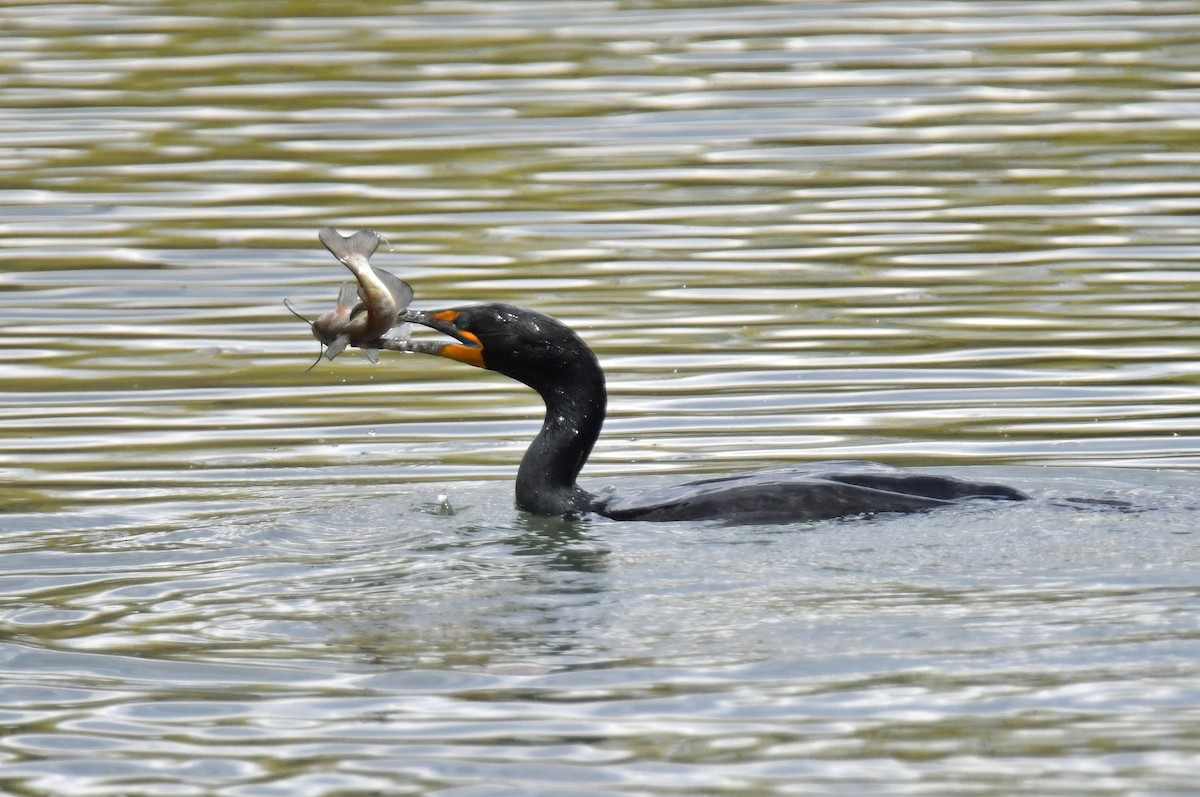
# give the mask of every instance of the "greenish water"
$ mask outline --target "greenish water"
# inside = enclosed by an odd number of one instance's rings
[[[1197,491],[1200,460],[1200,289],[1194,264],[1200,204],[1200,4],[1193,2],[863,2],[824,3],[476,2],[361,4],[268,3],[4,4],[0,20],[0,790],[19,795],[688,794],[1190,794],[1200,774]],[[393,354],[374,367],[353,351],[306,373],[318,346],[282,299],[313,315],[330,307],[345,273],[316,242],[317,228],[376,228],[390,240],[373,261],[409,280],[423,309],[499,299],[544,310],[574,325],[597,352],[610,378],[610,417],[582,482],[594,490],[633,489],[704,474],[848,457],[980,475],[1043,496],[1121,497],[1137,512],[1073,511],[1049,502],[772,528],[539,520],[513,510],[510,480],[541,415],[535,395],[501,377],[447,361]]]

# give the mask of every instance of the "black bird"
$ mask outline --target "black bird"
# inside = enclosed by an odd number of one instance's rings
[[[574,331],[556,319],[534,311],[505,304],[482,304],[435,311],[406,310],[398,321],[419,324],[449,335],[454,341],[382,339],[368,345],[394,350],[433,354],[497,372],[521,382],[539,393],[547,406],[543,425],[522,459],[516,482],[516,507],[536,515],[553,516],[593,513],[620,520],[677,520],[720,519],[739,523],[807,521],[866,514],[921,511],[969,499],[1025,500],[1027,495],[1003,485],[971,482],[952,477],[915,473],[867,462],[831,462],[695,481],[674,487],[630,495],[596,496],[579,487],[576,480],[601,430],[607,408],[604,374],[594,353]]]

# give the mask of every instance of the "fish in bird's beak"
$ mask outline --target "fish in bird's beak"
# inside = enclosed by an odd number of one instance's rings
[[[363,346],[377,340],[396,325],[401,314],[412,300],[414,291],[407,283],[385,270],[372,267],[369,261],[383,239],[375,232],[363,229],[346,239],[331,227],[320,229],[318,236],[327,249],[354,274],[357,282],[346,282],[341,287],[335,308],[323,314],[310,324],[314,337],[325,346],[324,354],[330,361],[351,345],[361,347],[370,361],[378,362],[378,349]],[[304,318],[286,302],[290,310],[299,317]]]
[[[360,330],[356,330],[350,341],[353,345],[370,342],[379,338],[396,324],[398,316],[413,299],[413,290],[404,281],[385,271],[373,268],[369,261],[383,239],[373,230],[360,230],[348,238],[341,236],[332,226],[319,230],[318,237],[330,252],[352,272],[358,282],[358,296],[364,305],[367,316]]]

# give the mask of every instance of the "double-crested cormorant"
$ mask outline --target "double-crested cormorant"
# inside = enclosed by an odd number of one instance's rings
[[[878,464],[861,462],[829,462],[806,467],[767,470],[734,476],[707,479],[632,495],[594,496],[575,482],[600,432],[606,409],[605,378],[595,354],[572,329],[548,315],[505,304],[482,304],[435,311],[404,311],[398,321],[420,324],[450,336],[454,342],[380,339],[369,346],[437,355],[501,373],[536,390],[545,401],[546,415],[541,429],[523,457],[516,480],[516,505],[521,509],[542,516],[593,513],[621,520],[674,520],[719,519],[737,522],[782,522],[826,519],[860,514],[920,511],[972,498],[1022,500],[1028,497],[1009,487],[929,474],[912,473]]]

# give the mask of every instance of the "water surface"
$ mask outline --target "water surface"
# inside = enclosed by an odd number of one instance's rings
[[[330,7],[308,2],[20,4],[0,8],[0,376],[0,781],[14,794],[203,795],[496,794],[1187,794],[1200,776],[1196,468],[1200,465],[1197,129],[1200,8],[1194,2],[867,2],[815,3],[440,2]],[[511,478],[541,410],[525,387],[460,364],[394,354],[375,367],[353,352],[304,373],[318,345],[281,304],[286,296],[312,316],[330,307],[345,273],[316,242],[317,228],[377,228],[391,243],[374,261],[412,282],[420,308],[502,299],[563,317],[595,348],[609,375],[610,417],[583,481],[591,490],[630,489],[713,473],[839,458],[871,459],[1009,482],[1040,500],[917,515],[765,527],[537,520],[512,509]],[[1053,498],[1123,498],[1135,511],[1071,509]]]

